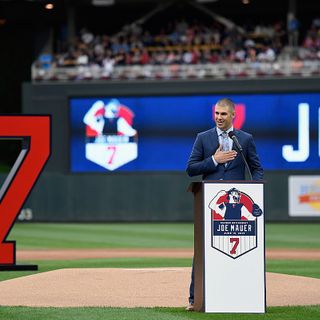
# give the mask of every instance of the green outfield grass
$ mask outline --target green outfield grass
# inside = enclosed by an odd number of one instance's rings
[[[193,225],[190,223],[124,223],[76,224],[72,223],[68,224],[46,223],[17,223],[11,232],[9,239],[16,240],[18,249],[39,249],[62,248],[193,248]],[[288,223],[274,224],[266,224],[266,248],[320,248],[320,223],[308,223],[302,224]]]
[[[179,223],[174,224],[166,223],[124,223],[76,224],[54,224],[32,223],[33,224],[16,223],[9,237],[17,241],[17,247],[21,249],[62,248],[191,248],[193,245],[193,224]]]
[[[53,320],[51,319],[60,320],[107,320],[161,320],[188,320],[186,319],[201,320],[209,319],[216,320],[305,320],[316,320],[320,319],[320,306],[309,306],[307,307],[275,307],[267,308],[267,314],[209,314],[194,312],[187,312],[182,308],[94,308],[38,308],[16,307],[1,307],[0,312],[0,319],[13,320],[21,319],[26,320]]]
[[[316,223],[290,223],[266,224],[266,244],[267,248],[320,248],[320,223],[314,222]]]
[[[153,223],[137,224],[133,223],[87,224],[54,224],[32,223],[16,223],[8,239],[17,241],[17,249],[92,248],[193,248],[193,225],[189,223]],[[237,320],[316,320],[320,319],[320,306],[290,307],[269,307],[266,314],[218,314],[188,313],[182,308],[136,308],[132,309],[108,308],[44,308],[0,307],[0,319],[9,320],[13,319],[36,320],[49,319],[88,320],[103,319],[122,320],[126,319],[171,320],[197,319]],[[53,260],[41,261],[24,261],[22,263],[39,264],[39,272],[43,272],[63,268],[120,268],[163,267],[191,267],[191,259],[155,258],[114,258],[110,259]],[[266,224],[266,248],[320,248],[320,224]],[[299,261],[269,260],[266,266],[268,272],[272,272],[320,278],[320,261]],[[0,272],[0,281],[12,278],[33,274],[36,272]]]

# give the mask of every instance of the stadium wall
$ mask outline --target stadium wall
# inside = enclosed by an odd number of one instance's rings
[[[221,81],[155,81],[103,82],[35,83],[23,83],[23,114],[52,114],[52,152],[51,157],[24,207],[32,209],[32,221],[80,221],[84,222],[95,221],[192,221],[193,217],[192,195],[187,193],[187,188],[190,182],[200,180],[188,178],[185,172],[113,173],[71,173],[69,169],[69,111],[68,102],[70,97],[118,96],[143,95],[177,95],[220,94],[224,95],[242,93],[320,92],[320,79],[270,79],[252,80],[248,79]],[[291,171],[266,171],[265,201],[266,217],[267,221],[288,221],[288,176],[294,174],[315,174],[308,171]]]

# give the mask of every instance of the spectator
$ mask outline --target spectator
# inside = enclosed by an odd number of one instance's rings
[[[235,61],[241,63],[245,62],[246,55],[246,51],[242,48],[238,48],[240,49],[236,50],[235,55]]]
[[[296,47],[298,46],[299,34],[299,29],[300,25],[298,19],[291,13],[289,13],[288,16],[288,25],[287,23],[288,39],[289,45],[292,47]]]
[[[295,73],[296,72],[300,72],[303,67],[303,63],[299,57],[298,56],[294,56],[292,60],[291,61],[291,66]]]
[[[53,58],[51,54],[49,53],[43,53],[39,56],[38,61],[39,59],[39,67],[44,69],[45,70],[49,70],[51,67],[53,62]]]
[[[140,63],[143,65],[149,64],[150,62],[150,56],[147,50],[145,49],[144,48],[140,57]]]
[[[82,42],[88,45],[89,44],[93,41],[94,37],[94,35],[89,31],[85,28],[83,28],[80,32],[80,34]]]
[[[184,51],[182,58],[182,62],[185,64],[191,64],[192,62],[193,57],[192,52],[188,51]]]
[[[257,58],[258,61],[263,62],[273,62],[275,59],[276,58],[274,50],[269,46],[268,45],[264,45],[260,53],[258,53]]]
[[[102,63],[104,71],[104,75],[105,75],[109,77],[112,73],[114,69],[115,61],[115,60],[112,56],[110,52],[109,52],[103,60]]]
[[[85,52],[84,50],[80,50],[77,52],[77,56],[76,61],[77,65],[81,65],[83,66],[88,65],[89,61],[89,57],[88,56]]]

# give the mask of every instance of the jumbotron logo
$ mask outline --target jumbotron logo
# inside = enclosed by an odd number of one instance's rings
[[[101,166],[110,171],[115,170],[124,165],[134,160],[138,157],[138,137],[137,130],[133,128],[133,122],[134,114],[131,109],[121,103],[116,99],[112,99],[106,103],[101,100],[95,101],[85,115],[83,121],[86,126],[86,141],[85,154],[87,159]]]

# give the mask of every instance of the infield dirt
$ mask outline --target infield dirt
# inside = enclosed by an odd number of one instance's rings
[[[62,269],[0,282],[0,305],[5,306],[59,307],[82,307],[86,306],[97,307],[184,307],[187,303],[187,297],[191,268],[145,268],[141,269],[87,268],[79,269]],[[320,304],[320,279],[316,279],[272,273],[267,273],[266,281],[267,293],[267,306],[307,305]]]
[[[184,307],[187,302],[187,295],[191,272],[191,268],[145,268],[141,269],[87,268],[79,269],[64,269],[36,274],[0,282],[0,305],[6,306],[71,307],[90,306],[123,307]],[[320,304],[320,279],[271,273],[266,273],[267,306],[307,305]],[[97,249],[93,250],[77,249],[69,249],[67,250],[25,250],[17,251],[17,260],[79,259],[130,257],[160,257],[191,258],[193,254],[193,249]],[[320,250],[305,250],[269,249],[266,253],[267,259],[289,259],[320,260]]]
[[[17,250],[17,261],[22,260],[67,260],[82,259],[105,258],[142,257],[140,258],[149,257],[178,258],[192,258],[194,250],[189,248],[185,249],[178,248],[178,249],[157,248],[147,249],[149,248],[137,249],[116,249],[61,249],[39,250]],[[293,260],[320,260],[320,249],[283,249],[266,249],[266,259]]]

